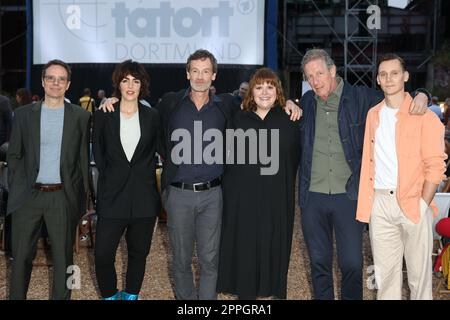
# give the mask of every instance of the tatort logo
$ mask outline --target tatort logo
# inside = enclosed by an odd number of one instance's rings
[[[229,1],[220,1],[214,6],[200,8],[186,7],[175,9],[170,1],[160,1],[158,7],[151,8],[145,7],[128,8],[127,2],[115,2],[110,12],[112,20],[115,26],[115,37],[124,38],[131,34],[138,38],[153,37],[169,38],[175,34],[181,37],[192,37],[199,34],[203,37],[215,36],[226,37],[230,36],[230,19],[234,14],[234,9]],[[111,5],[106,2],[97,0],[89,2],[78,1],[68,5],[63,9],[61,3],[59,10],[61,17],[65,16],[64,20],[66,28],[77,37],[89,42],[94,39],[88,39],[81,35],[73,32],[94,29],[99,29],[107,26],[107,18],[102,12]],[[252,0],[240,0],[236,6],[240,14],[248,14],[252,12],[255,6]],[[99,19],[105,20],[100,24]],[[54,5],[53,2],[47,5]]]
[[[191,7],[178,8],[177,10],[172,7],[171,2],[166,2],[160,2],[159,8],[137,8],[133,10],[128,9],[125,2],[120,2],[116,3],[112,11],[112,16],[115,20],[116,24],[116,37],[127,37],[127,31],[139,38],[146,37],[172,37],[172,29],[179,37],[191,37],[199,33],[204,37],[213,36],[213,21],[217,19],[218,25],[218,37],[229,37],[230,19],[233,15],[234,11],[230,5],[229,1],[220,1],[216,7],[203,8],[199,11]]]
[[[106,39],[101,37],[100,36],[98,31],[107,27],[107,19],[104,18],[98,13],[102,11],[106,5],[105,1],[94,0],[96,1],[90,0],[89,2],[79,1],[72,1],[72,3],[68,5],[63,3],[60,1],[49,1],[42,4],[42,7],[57,7],[59,16],[67,30],[76,38],[82,41],[90,43],[106,43]]]
[[[75,42],[70,44],[70,55],[76,56],[77,62],[90,62],[94,59],[103,62],[118,62],[128,58],[148,63],[183,63],[191,53],[200,48],[208,49],[223,63],[241,63],[241,58],[247,64],[252,55],[251,53],[242,54],[245,48],[253,49],[256,45],[260,45],[258,38],[248,40],[247,34],[261,31],[252,24],[244,32],[240,32],[241,21],[253,21],[263,14],[260,0],[154,0],[150,1],[136,0],[47,0],[38,3],[39,9],[55,19],[41,18],[42,34],[51,29],[60,31],[60,22],[65,28],[65,32],[60,34],[69,35]],[[93,50],[83,50],[87,53],[78,54],[76,45],[81,43],[97,45]]]

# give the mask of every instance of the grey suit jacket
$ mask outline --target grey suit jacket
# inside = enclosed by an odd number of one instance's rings
[[[41,109],[42,101],[38,103],[24,106],[15,110],[9,147],[7,154],[9,195],[8,202],[7,214],[12,213],[20,208],[30,197],[39,172],[40,150],[40,129]],[[90,113],[75,105],[65,102],[63,133],[61,149],[60,169],[61,179],[68,204],[68,208],[72,218],[78,218],[85,212],[86,198],[86,193],[89,189],[88,170],[89,127]]]

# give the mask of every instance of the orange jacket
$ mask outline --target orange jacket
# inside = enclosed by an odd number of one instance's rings
[[[396,148],[398,161],[397,200],[401,209],[408,219],[415,223],[419,223],[420,215],[420,202],[423,186],[425,180],[438,185],[445,177],[445,160],[447,156],[444,151],[444,127],[436,115],[428,109],[424,116],[410,115],[408,110],[413,98],[405,92],[405,99],[397,114],[396,131]],[[356,220],[369,223],[373,203],[375,168],[374,159],[375,134],[379,124],[379,111],[386,101],[384,100],[369,110],[366,121],[361,172],[360,179]],[[436,217],[438,210],[433,200],[431,206]]]

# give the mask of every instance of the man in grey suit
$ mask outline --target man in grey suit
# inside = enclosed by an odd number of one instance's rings
[[[51,60],[44,67],[42,73],[42,83],[45,93],[44,101],[21,107],[15,110],[9,148],[7,152],[9,193],[7,213],[12,215],[12,254],[13,258],[10,291],[10,300],[26,299],[32,268],[32,262],[43,220],[47,227],[50,240],[54,267],[53,282],[51,298],[57,300],[70,299],[71,289],[66,280],[71,274],[73,259],[73,248],[76,227],[81,214],[85,212],[86,194],[88,190],[88,146],[90,114],[78,106],[65,102],[64,95],[70,85],[71,69],[65,62],[58,60]]]

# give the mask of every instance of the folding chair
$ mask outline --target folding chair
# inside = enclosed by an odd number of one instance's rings
[[[4,252],[6,248],[7,234],[6,212],[7,206],[8,189],[7,180],[7,166],[6,162],[1,161],[0,164],[0,242],[0,250]]]
[[[89,180],[91,192],[90,197],[87,201],[87,212],[81,218],[76,230],[75,249],[74,247],[75,253],[79,253],[80,243],[81,239],[81,230],[85,230],[89,238],[90,246],[89,244],[90,249],[95,247],[95,227],[97,215],[96,214],[96,200],[97,188],[98,174],[98,170],[95,165],[95,161],[90,163],[89,173],[90,181]]]
[[[6,216],[1,214],[0,215],[0,251],[3,252],[5,251],[6,247]]]

